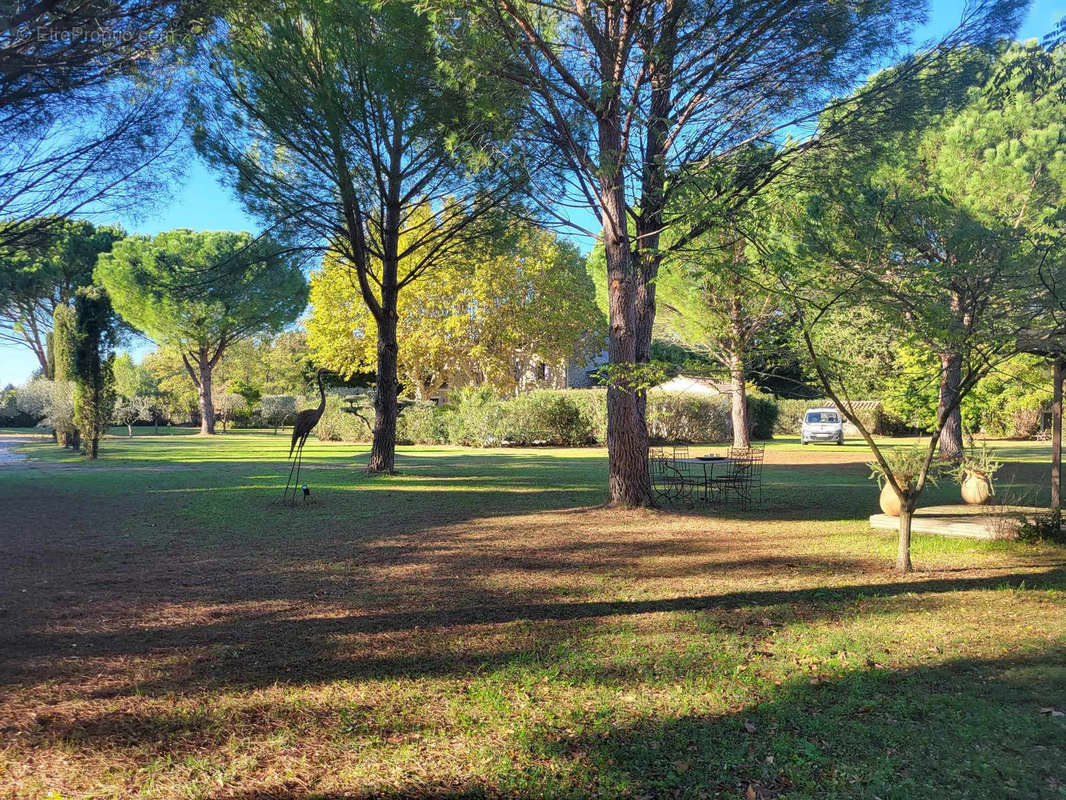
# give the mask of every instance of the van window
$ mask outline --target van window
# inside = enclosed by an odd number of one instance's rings
[[[839,415],[835,412],[807,412],[805,421],[808,423],[829,423],[834,424],[839,423]]]

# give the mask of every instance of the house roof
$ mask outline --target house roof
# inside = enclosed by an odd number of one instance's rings
[[[678,374],[653,388],[669,391],[681,392],[714,393],[724,394],[732,391],[731,383],[702,377],[683,375]]]

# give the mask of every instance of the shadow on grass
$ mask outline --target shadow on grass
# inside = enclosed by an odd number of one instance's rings
[[[766,616],[775,625],[875,614],[865,601],[873,598],[900,598],[902,595],[918,597],[927,611],[929,598],[951,592],[988,591],[1024,586],[1028,590],[1066,588],[1066,571],[1062,568],[989,578],[934,579],[778,591],[736,591],[716,595],[673,597],[659,600],[556,602],[514,601],[508,596],[484,592],[480,604],[424,608],[411,611],[292,618],[291,613],[249,613],[216,621],[142,629],[76,633],[23,632],[17,643],[7,642],[0,683],[27,685],[74,675],[98,659],[152,657],[159,672],[155,678],[93,692],[98,697],[124,696],[131,693],[160,695],[218,687],[256,688],[284,684],[299,685],[341,679],[466,675],[545,654],[545,649],[572,636],[578,639],[590,630],[582,625],[644,614],[677,612],[743,612],[746,615]],[[457,636],[468,636],[480,644],[458,654],[451,642]],[[896,603],[895,612],[909,610],[906,596]]]
[[[590,781],[586,786],[601,795],[623,790],[649,797],[699,796],[701,792],[721,792],[728,796],[747,796],[916,798],[921,797],[1061,797],[1066,790],[1066,722],[1039,710],[1066,704],[1066,650],[1059,646],[1039,653],[993,660],[962,660],[906,670],[857,669],[814,684],[807,678],[796,679],[748,713],[722,717],[691,715],[669,720],[653,719],[620,729],[606,725],[578,736],[558,729],[540,731],[529,744],[535,761],[554,767],[502,778],[500,788],[533,794],[538,786],[558,785],[560,795],[576,788],[579,781],[554,778],[559,773]]]
[[[962,659],[895,671],[869,665],[813,681],[800,676],[769,692],[761,703],[721,715],[693,713],[676,717],[650,716],[620,725],[614,721],[625,706],[602,705],[594,711],[563,708],[551,723],[518,724],[510,733],[510,756],[488,773],[437,785],[430,781],[335,792],[315,790],[294,782],[242,790],[238,787],[218,790],[210,796],[219,800],[332,800],[336,798],[564,798],[589,797],[696,798],[701,797],[794,798],[879,798],[883,800],[926,798],[1060,798],[1066,791],[1066,718],[1045,712],[1066,706],[1066,648],[1056,646],[996,659]]]

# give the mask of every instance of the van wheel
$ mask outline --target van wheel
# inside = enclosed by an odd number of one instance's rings
[[[842,437],[836,441],[836,443],[838,446],[842,446],[844,443],[844,441]]]

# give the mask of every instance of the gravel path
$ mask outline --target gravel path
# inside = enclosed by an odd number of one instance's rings
[[[0,467],[16,464],[25,461],[25,456],[15,450],[16,446],[26,441],[23,437],[0,437]]]

